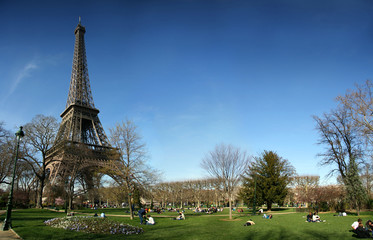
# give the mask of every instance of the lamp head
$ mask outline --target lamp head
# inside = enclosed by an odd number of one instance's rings
[[[23,127],[21,125],[19,129],[15,134],[16,135],[18,139],[20,139],[24,137],[24,132],[22,131]]]

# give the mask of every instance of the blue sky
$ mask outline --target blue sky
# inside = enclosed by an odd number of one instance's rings
[[[58,119],[65,107],[71,73],[74,43],[74,31],[80,15],[86,30],[85,36],[89,74],[95,106],[100,110],[99,117],[106,131],[116,123],[128,118],[135,121],[149,151],[149,164],[164,172],[164,180],[170,181],[200,178],[207,175],[200,168],[201,158],[217,144],[222,142],[240,147],[255,156],[264,150],[272,150],[290,161],[300,175],[308,174],[320,175],[325,183],[325,176],[331,168],[318,166],[319,158],[315,155],[323,151],[323,147],[316,144],[318,137],[312,115],[320,115],[336,107],[335,97],[344,93],[348,89],[373,77],[373,1],[314,0],[310,1],[289,0],[227,1],[223,0],[209,1],[198,0],[142,1],[0,1],[0,120],[5,122],[7,128],[16,131],[18,126],[27,123],[37,114],[52,115]]]

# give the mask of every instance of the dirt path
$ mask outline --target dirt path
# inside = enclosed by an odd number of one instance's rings
[[[2,231],[3,221],[1,221],[0,227],[1,225],[0,234],[0,240],[4,240],[19,239],[17,240],[22,239],[15,231],[11,229],[6,231]],[[0,215],[2,215],[6,213],[6,210],[0,210]]]

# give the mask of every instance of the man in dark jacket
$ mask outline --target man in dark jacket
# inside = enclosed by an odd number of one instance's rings
[[[142,208],[138,211],[138,215],[140,219],[140,224],[143,224],[143,218],[146,214],[146,213],[145,209]]]

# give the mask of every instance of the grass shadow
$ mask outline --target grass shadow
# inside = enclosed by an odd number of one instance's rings
[[[289,210],[288,209],[280,208],[273,208],[272,207],[271,212],[289,212]],[[265,211],[267,211],[266,209]]]

